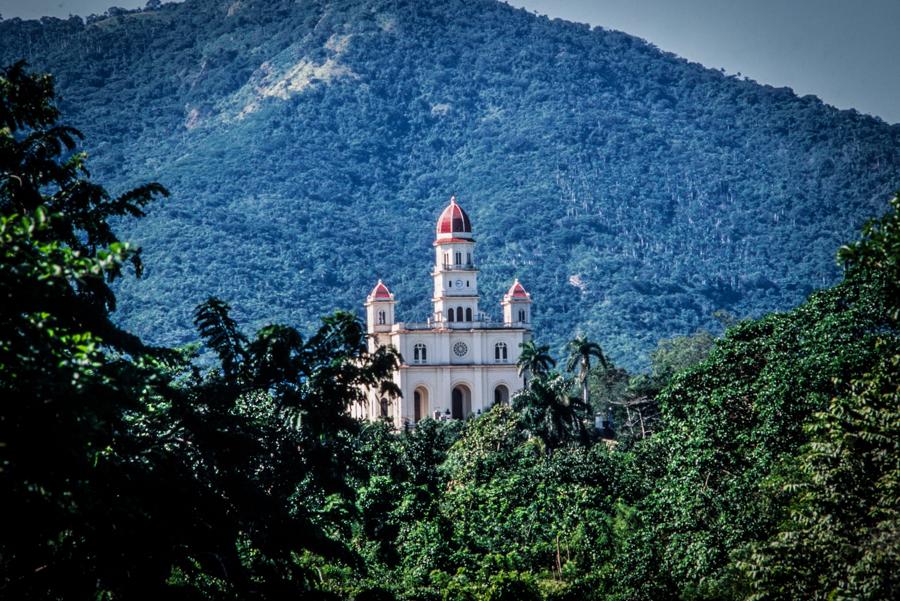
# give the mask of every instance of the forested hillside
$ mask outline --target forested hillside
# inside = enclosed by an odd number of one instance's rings
[[[853,238],[864,219],[885,212],[885,200],[900,184],[900,128],[875,119],[684,61],[623,33],[546,19],[490,0],[191,0],[148,10],[87,20],[0,21],[0,63],[26,58],[34,69],[54,72],[68,121],[91,139],[93,173],[119,192],[151,179],[168,187],[172,197],[152,207],[146,220],[121,223],[121,236],[142,245],[147,269],[142,280],[127,279],[119,286],[117,320],[149,342],[173,346],[193,339],[192,308],[211,294],[229,299],[241,321],[253,327],[274,319],[308,330],[322,314],[339,307],[356,310],[378,276],[391,285],[404,320],[422,320],[428,311],[432,224],[451,194],[456,194],[474,222],[487,310],[517,275],[535,298],[535,328],[556,348],[579,328],[601,343],[618,364],[641,368],[657,340],[708,326],[719,308],[743,317],[795,306],[812,290],[837,281],[833,249]]]
[[[648,373],[632,376],[606,359],[597,343],[581,336],[571,340],[557,365],[545,344],[526,343],[516,364],[528,377],[524,389],[487,411],[457,420],[424,419],[397,432],[390,421],[359,422],[348,413],[372,388],[394,403],[399,390],[391,378],[401,359],[389,345],[369,351],[363,324],[352,312],[331,312],[308,337],[291,325],[271,324],[252,332],[217,298],[206,298],[192,313],[197,339],[178,349],[151,346],[110,319],[117,298],[111,285],[142,270],[138,250],[119,238],[110,218],[140,217],[169,192],[150,181],[115,196],[89,175],[86,153],[71,153],[83,135],[60,118],[50,76],[28,73],[21,64],[0,70],[0,500],[6,518],[0,527],[0,598],[22,600],[69,599],[215,601],[306,599],[337,601],[773,601],[800,599],[879,601],[900,597],[900,200],[837,252],[845,277],[791,310],[733,324],[716,340],[708,332],[660,341]],[[616,427],[595,428],[593,416],[610,408]]]

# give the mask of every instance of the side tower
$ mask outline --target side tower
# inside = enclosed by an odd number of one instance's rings
[[[367,297],[365,303],[367,319],[367,333],[372,334],[385,333],[389,332],[395,322],[394,307],[396,303],[394,296],[383,282],[379,279],[376,285]]]
[[[446,328],[465,327],[471,328],[473,323],[482,321],[478,306],[477,270],[474,260],[474,250],[475,242],[469,217],[457,203],[455,197],[451,197],[450,203],[444,210],[438,220],[436,230],[436,238],[433,244],[435,249],[435,263],[432,275],[434,283],[433,302],[434,309],[433,320],[437,326]]]
[[[395,328],[395,297],[380,278],[377,283],[367,297],[365,303],[368,340],[368,350],[373,353],[377,347],[391,345],[397,346],[392,333]],[[399,407],[392,406],[391,400],[380,395],[378,389],[365,389],[367,400],[362,406],[354,404],[351,408],[351,415],[359,419],[368,419],[391,418],[398,424]],[[393,378],[394,382],[399,384],[399,373],[395,373]]]
[[[501,301],[501,305],[503,309],[503,321],[506,326],[514,326],[526,329],[530,329],[531,315],[531,299],[530,295],[521,284],[517,278]]]

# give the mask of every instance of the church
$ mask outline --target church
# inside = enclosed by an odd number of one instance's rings
[[[516,367],[521,344],[531,339],[531,297],[517,279],[501,299],[503,321],[494,321],[480,309],[474,239],[470,219],[454,197],[437,220],[434,248],[432,315],[425,323],[398,322],[395,313],[396,300],[386,284],[379,280],[365,301],[369,349],[390,344],[402,354],[402,364],[393,376],[403,396],[396,399],[380,398],[377,391],[368,391],[365,405],[353,407],[354,417],[371,420],[388,417],[397,428],[410,427],[425,417],[440,419],[462,419],[489,410],[494,403],[508,403],[511,396],[524,386]]]

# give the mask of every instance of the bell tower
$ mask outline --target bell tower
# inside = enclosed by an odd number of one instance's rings
[[[456,201],[455,197],[451,197],[450,202],[437,221],[435,245],[435,264],[432,273],[434,284],[433,302],[434,308],[433,320],[438,326],[448,328],[472,328],[474,323],[483,321],[478,309],[477,269],[474,260],[474,251],[475,241],[472,235],[471,223],[468,216]]]
[[[503,298],[501,305],[503,309],[504,323],[509,326],[514,326],[522,328],[530,329],[531,314],[530,314],[532,301],[530,295],[521,284],[517,278]]]
[[[365,304],[367,316],[367,332],[370,334],[389,332],[394,324],[394,307],[396,303],[394,296],[383,282],[379,279],[376,285],[368,296]]]

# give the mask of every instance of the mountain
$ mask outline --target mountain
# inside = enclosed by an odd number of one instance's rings
[[[336,307],[358,309],[377,278],[383,278],[399,300],[398,315],[409,321],[423,320],[429,311],[433,223],[452,193],[471,215],[478,244],[484,307],[498,316],[500,295],[517,275],[533,294],[537,337],[557,347],[579,329],[597,339],[617,363],[640,369],[658,339],[713,326],[712,313],[722,308],[742,317],[795,306],[812,290],[837,281],[834,249],[851,238],[865,219],[884,212],[890,192],[900,187],[900,126],[757,83],[688,62],[624,33],[544,18],[493,0],[189,0],[132,13],[118,9],[100,17],[0,22],[0,62],[26,58],[33,68],[56,74],[65,120],[85,132],[93,175],[114,191],[157,179],[173,193],[144,219],[119,224],[122,235],[144,247],[145,276],[119,286],[119,320],[151,342],[173,346],[194,339],[191,309],[211,294],[227,299],[249,327],[276,320],[307,327]]]

